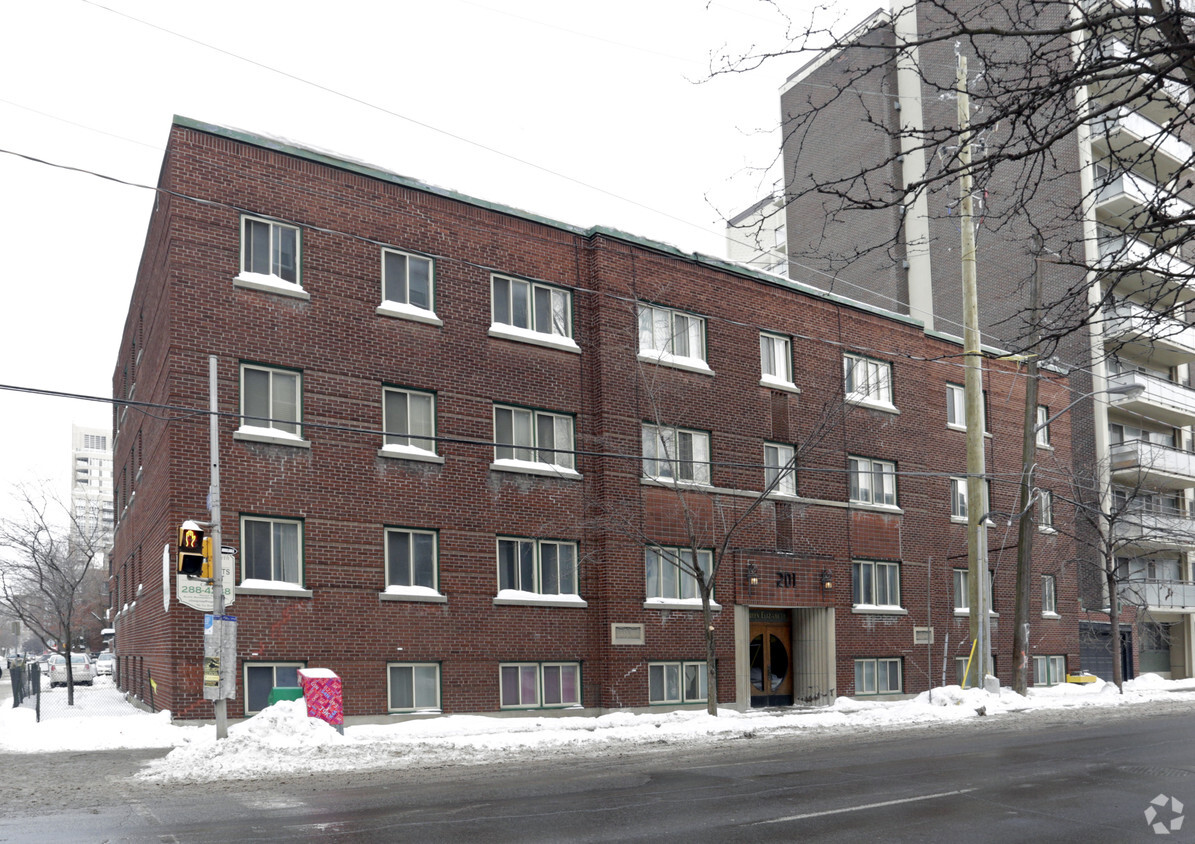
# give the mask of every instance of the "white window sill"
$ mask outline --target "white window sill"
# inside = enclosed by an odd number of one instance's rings
[[[678,480],[657,477],[645,476],[641,476],[641,484],[646,485],[685,489],[692,489],[702,491],[713,491],[714,487],[710,484],[705,482]]]
[[[949,520],[953,523],[966,526],[970,523],[967,518],[955,516],[952,515]],[[988,528],[995,527],[995,522],[989,520],[984,522],[983,527]]]
[[[311,448],[311,442],[300,437],[272,429],[249,426],[242,426],[233,433],[234,440],[241,441],[266,443],[303,448]]]
[[[408,446],[390,445],[385,445],[377,451],[378,456],[393,459],[401,459],[440,464],[445,462],[444,457],[426,450]]]
[[[861,510],[896,515],[903,515],[903,509],[895,505],[885,505],[856,501],[848,501],[849,505],[852,510]]]
[[[387,300],[375,308],[375,313],[379,315],[437,326],[443,326],[442,322],[433,311],[404,303]]]
[[[1042,612],[1041,617],[1044,619],[1057,620],[1061,620],[1061,615],[1057,613]]]
[[[801,499],[796,494],[784,492],[773,491],[766,494],[766,499],[784,502],[797,502]]]
[[[1051,527],[1043,526],[1039,526],[1037,531],[1041,534],[1046,535],[1053,535],[1057,534],[1057,530]]]
[[[574,470],[564,467],[550,464],[510,459],[494,460],[490,465],[490,470],[534,475],[572,480],[581,480],[583,476]]]
[[[954,617],[969,617],[970,613],[969,608],[956,608],[954,611]],[[999,613],[993,611],[989,611],[989,618],[999,618]]]
[[[957,431],[957,432],[966,433],[967,429],[965,425],[948,424],[946,426],[948,430]],[[993,434],[985,429],[983,436],[990,439]]]
[[[856,395],[846,395],[844,401],[849,404],[899,415],[900,413],[899,409],[889,402],[884,402]]]
[[[531,606],[573,608],[586,608],[589,604],[577,594],[543,594],[510,589],[499,590],[497,596],[493,600],[493,606]]]
[[[1049,451],[1054,451],[1054,446],[1048,443],[1035,443],[1035,447],[1042,450]]]
[[[488,331],[488,336],[502,339],[506,339],[579,354],[581,350],[577,343],[569,337],[533,331],[503,324],[492,323]]]
[[[759,383],[762,387],[799,394],[801,391],[794,383],[786,380],[764,375],[761,378]]]
[[[702,603],[700,598],[681,599],[647,598],[643,605],[643,609],[656,610],[702,610]],[[721,606],[711,599],[710,605],[711,611],[721,611]]]
[[[299,285],[284,280],[276,276],[254,273],[242,272],[233,279],[234,287],[261,291],[303,300],[310,300],[310,294]]]
[[[428,587],[412,586],[397,586],[393,585],[387,587],[385,591],[379,593],[379,600],[384,601],[441,603],[447,603],[447,597],[435,590]]]
[[[882,605],[874,605],[858,604],[852,606],[852,613],[857,614],[898,616],[908,616],[908,610],[902,607]]]
[[[249,579],[235,585],[236,595],[256,595],[286,597],[309,598],[313,597],[313,592],[299,585],[280,581],[273,581],[258,579]]]
[[[664,352],[640,351],[637,356],[637,360],[644,363],[655,364],[705,375],[713,376],[714,372],[705,361],[695,358],[682,358]]]

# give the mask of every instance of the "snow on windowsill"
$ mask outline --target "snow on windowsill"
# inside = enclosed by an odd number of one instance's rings
[[[665,352],[653,350],[640,350],[637,356],[638,361],[661,365],[701,374],[713,376],[714,372],[705,361],[697,358],[681,357]]]
[[[1043,612],[1040,616],[1044,619],[1057,620],[1061,620],[1061,615],[1057,613],[1049,612]]]
[[[408,304],[391,300],[384,300],[375,310],[375,314],[393,317],[442,327],[443,323],[433,311]]]
[[[765,374],[761,375],[760,386],[778,390],[796,393],[802,392],[792,381]]]
[[[444,458],[437,454],[418,447],[393,444],[385,444],[377,452],[379,456],[389,458],[414,460],[435,463],[444,464]]]
[[[379,593],[379,599],[383,601],[401,601],[439,603],[447,603],[447,597],[436,590],[429,587],[415,586],[389,585],[383,592]]]
[[[702,610],[702,603],[701,598],[673,599],[653,597],[644,600],[643,608],[648,609]],[[711,610],[719,611],[722,607],[711,599],[710,606]]]
[[[235,586],[237,594],[278,596],[289,597],[312,597],[313,592],[300,585],[283,581],[279,581],[260,579],[245,579]]]
[[[286,281],[277,276],[243,271],[233,278],[234,287],[238,287],[283,295],[304,300],[310,300],[310,294],[298,284]]]
[[[847,395],[844,400],[846,403],[881,411],[896,414],[900,414],[899,409],[894,405],[888,402],[879,401],[866,397],[855,395]]]
[[[586,608],[589,604],[577,594],[545,594],[509,589],[502,589],[493,600],[494,606],[507,606],[530,605],[538,606]]]
[[[499,323],[491,323],[487,336],[518,341],[580,354],[581,350],[578,344],[571,338],[558,335],[539,332]]]
[[[301,436],[277,429],[257,426],[241,425],[233,434],[234,440],[261,442],[307,448],[311,448],[311,442],[302,438]]]
[[[490,470],[532,474],[550,477],[556,477],[573,480],[580,480],[583,476],[574,470],[565,467],[539,462],[504,458],[494,460],[490,465]]]
[[[908,615],[908,610],[902,607],[886,605],[856,604],[852,606],[852,613],[857,614],[862,614],[902,616]]]

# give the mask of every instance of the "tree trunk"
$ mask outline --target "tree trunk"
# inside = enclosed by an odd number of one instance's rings
[[[1121,641],[1119,617],[1120,611],[1120,601],[1114,559],[1105,568],[1107,587],[1109,591],[1110,645],[1112,649],[1113,672],[1113,681],[1119,692],[1123,695],[1123,669],[1121,655]]]
[[[715,662],[715,631],[711,607],[711,584],[706,583],[703,578],[700,584],[701,590],[704,630],[706,650],[707,708],[707,714],[717,717],[717,682]]]

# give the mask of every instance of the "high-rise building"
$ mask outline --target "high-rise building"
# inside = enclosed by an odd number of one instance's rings
[[[111,432],[106,429],[72,425],[71,514],[77,532],[87,538],[88,544],[102,552],[95,561],[96,565],[103,565],[112,539],[114,523],[113,486],[113,462],[111,446]]]

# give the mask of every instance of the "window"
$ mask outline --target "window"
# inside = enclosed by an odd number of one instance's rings
[[[796,496],[796,477],[794,463],[794,450],[791,446],[776,444],[765,444],[764,449],[765,477],[765,488],[769,489],[774,493],[791,496]]]
[[[851,354],[844,354],[844,386],[845,398],[849,401],[861,402],[893,407],[893,400],[890,364]]]
[[[1054,532],[1053,505],[1053,499],[1052,492],[1048,490],[1038,490],[1039,499],[1038,518],[1038,529],[1044,532]]]
[[[901,660],[897,658],[881,658],[877,659],[855,659],[855,695],[870,695],[900,693],[902,689],[901,674]]]
[[[438,589],[437,536],[434,531],[413,530],[392,528],[385,530],[386,587],[422,587],[434,591]]]
[[[685,362],[696,365],[702,369],[707,369],[706,363],[705,320],[700,317],[663,307],[640,304],[638,308],[639,338],[639,354],[664,362]]]
[[[1040,656],[1034,655],[1034,685],[1053,685],[1066,682],[1066,657],[1062,655]]]
[[[268,429],[269,433],[289,435],[297,439],[301,436],[301,372],[245,364],[241,365],[241,426],[251,428]]]
[[[761,331],[760,336],[761,370],[761,379],[766,382],[775,383],[781,386],[793,386],[791,340],[787,337]]]
[[[494,274],[492,278],[493,298],[493,323],[529,332],[566,338],[572,338],[571,307],[571,292],[561,288]]]
[[[578,663],[517,663],[500,665],[500,703],[502,709],[580,706],[580,667]]]
[[[382,249],[382,298],[385,303],[408,306],[428,311],[433,310],[433,263],[431,259],[417,255]]]
[[[969,571],[965,569],[953,569],[953,592],[954,608],[956,613],[966,613],[970,611],[969,596]],[[989,593],[988,613],[994,613],[994,573],[989,571],[988,581]]]
[[[247,716],[265,709],[269,704],[269,694],[275,688],[299,687],[298,670],[305,667],[304,662],[269,663],[252,663],[246,662],[244,666],[245,712]]]
[[[951,520],[966,522],[968,518],[968,486],[966,478],[950,478]],[[989,506],[990,498],[990,481],[985,479],[983,488],[984,494],[983,508],[981,515],[990,514]],[[984,522],[991,525],[990,518]]]
[[[402,389],[383,387],[383,449],[401,453],[405,452],[417,455],[432,455],[436,454],[435,433],[435,395],[431,393]]]
[[[243,565],[242,579],[273,581],[302,585],[302,521],[255,517],[242,517],[241,528]]]
[[[1056,578],[1052,575],[1042,575],[1042,616],[1057,616],[1056,589]]]
[[[495,443],[495,460],[500,461],[512,461],[523,464],[542,464],[575,473],[574,460],[574,422],[572,416],[543,411],[496,405],[494,409]]]
[[[700,598],[695,572],[693,550],[670,547],[649,546],[645,549],[646,571],[646,594],[648,599],[679,600],[691,600]],[[711,551],[698,549],[697,560],[706,582],[710,583],[713,559]]]
[[[900,607],[900,568],[899,563],[889,562],[857,561],[852,564],[852,600],[855,605],[862,605],[886,607]]]
[[[1049,407],[1042,405],[1038,405],[1036,409],[1035,437],[1036,446],[1046,448],[1050,447],[1050,434],[1048,422],[1049,418]]]
[[[499,538],[497,542],[498,576],[498,590],[511,590],[548,595],[578,595],[577,558],[577,547],[575,543],[557,541],[508,538]]]
[[[705,702],[707,698],[707,662],[671,662],[649,663],[649,704],[675,704]]]
[[[387,666],[388,698],[388,710],[393,712],[404,711],[437,711],[441,710],[440,697],[440,666],[434,663],[391,664]]]
[[[643,454],[643,472],[645,476],[659,480],[709,485],[710,481],[709,450],[709,435],[704,432],[644,424],[642,430]]]
[[[897,502],[895,467],[893,462],[857,457],[848,457],[849,481],[850,485],[849,496],[851,502],[895,507]]]
[[[241,272],[274,277],[295,285],[299,285],[299,255],[300,241],[298,228],[280,223],[248,217],[242,217],[242,230]]]
[[[960,430],[966,430],[965,391],[965,386],[953,384],[947,384],[947,423],[948,427]],[[987,392],[983,391],[980,409],[981,415],[982,430],[988,433],[987,418]]]

